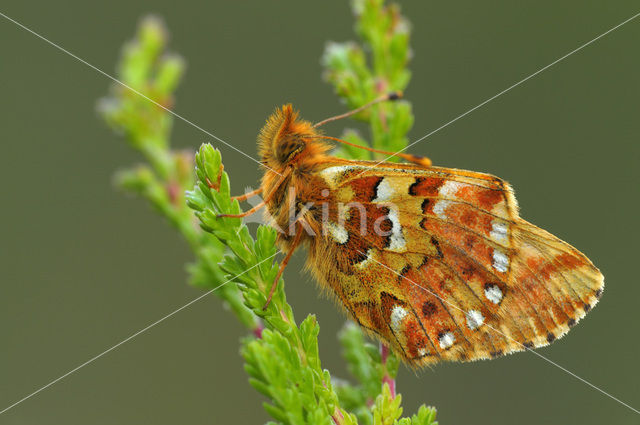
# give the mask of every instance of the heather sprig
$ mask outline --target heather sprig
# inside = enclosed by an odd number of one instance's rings
[[[321,364],[318,348],[319,326],[314,314],[297,323],[291,306],[287,303],[284,281],[281,277],[270,304],[264,309],[268,292],[278,272],[276,230],[261,225],[253,236],[241,219],[218,215],[240,213],[240,204],[232,199],[230,177],[223,169],[221,153],[209,144],[203,144],[195,154],[171,149],[170,141],[173,116],[167,111],[175,104],[175,91],[184,73],[184,59],[167,51],[168,33],[158,18],[146,18],[141,23],[135,39],[125,46],[117,73],[118,77],[126,86],[114,84],[108,96],[99,102],[99,111],[110,126],[142,154],[145,163],[117,173],[116,181],[119,186],[144,198],[180,232],[194,252],[195,262],[188,266],[191,283],[218,295],[249,331],[241,340],[241,350],[250,384],[270,400],[263,406],[278,424],[435,424],[435,410],[422,406],[416,415],[402,419],[401,396],[393,390],[399,362],[395,356],[367,342],[357,325],[348,323],[339,335],[348,369],[355,379],[355,384],[333,377]],[[328,45],[324,56],[325,76],[350,108],[358,107],[381,94],[394,90],[404,90],[411,75],[406,67],[409,57],[409,26],[396,4],[385,5],[383,0],[355,0],[356,31],[361,41]],[[410,103],[403,101],[381,104],[355,117],[370,124],[371,144],[354,131],[347,131],[343,137],[350,141],[387,150],[399,150],[407,145],[406,135],[413,122]],[[368,158],[365,151],[347,148],[339,153],[348,158]]]

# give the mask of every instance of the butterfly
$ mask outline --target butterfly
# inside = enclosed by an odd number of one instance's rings
[[[442,361],[467,361],[497,357],[509,353],[547,345],[562,336],[595,305],[603,290],[603,276],[586,256],[570,245],[519,217],[517,203],[511,186],[502,179],[483,173],[431,166],[430,159],[402,153],[396,155],[410,162],[398,163],[348,160],[328,155],[331,146],[322,139],[348,142],[325,136],[318,129],[319,125],[358,112],[362,108],[314,125],[300,118],[291,105],[284,105],[270,116],[258,137],[259,151],[266,169],[259,189],[237,198],[241,201],[262,193],[264,201],[236,217],[244,217],[265,206],[273,226],[283,230],[276,241],[286,255],[268,298],[272,295],[281,274],[294,251],[304,245],[308,250],[308,266],[320,285],[334,295],[349,316],[371,335],[390,347],[411,366],[417,367]],[[391,94],[374,102],[398,98],[399,94]],[[364,148],[376,152],[395,154]]]

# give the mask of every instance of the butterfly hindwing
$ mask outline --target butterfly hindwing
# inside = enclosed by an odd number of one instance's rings
[[[315,241],[313,258],[325,265],[327,258],[335,258],[335,267],[312,267],[317,277],[331,287],[354,318],[364,327],[391,345],[411,363],[416,365],[444,360],[474,360],[545,345],[562,335],[583,316],[596,301],[602,289],[603,276],[582,253],[557,238],[519,218],[515,199],[508,183],[490,175],[450,169],[387,164],[374,168],[367,162],[350,162],[328,166],[320,173],[331,193],[329,199],[328,230]]]

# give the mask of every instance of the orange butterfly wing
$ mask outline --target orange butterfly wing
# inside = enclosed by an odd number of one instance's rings
[[[315,238],[311,248],[312,269],[317,278],[331,288],[357,322],[392,347],[413,365],[420,365],[445,360],[476,360],[545,345],[564,334],[597,302],[603,287],[603,276],[582,253],[554,236],[519,218],[512,190],[506,182],[490,175],[446,168],[426,168],[405,164],[383,164],[371,169],[373,163],[337,160],[319,173],[331,191],[328,226],[323,235]]]

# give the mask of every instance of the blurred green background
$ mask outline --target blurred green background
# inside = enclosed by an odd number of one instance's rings
[[[112,188],[113,171],[141,160],[96,117],[95,101],[106,93],[110,82],[103,76],[0,17],[0,177],[3,186],[0,255],[0,410],[44,385],[201,294],[187,285],[184,264],[192,259],[187,246],[143,201],[130,199]],[[436,164],[493,173],[509,180],[516,189],[523,217],[568,241],[587,254],[606,276],[607,289],[598,307],[565,338],[538,352],[635,407],[640,408],[638,278],[640,119],[640,17],[413,147],[411,152],[430,156]],[[187,77],[178,92],[176,112],[253,156],[256,134],[273,107],[291,101],[313,122],[345,110],[322,79],[319,61],[325,41],[353,39],[351,11],[345,2],[196,2],[192,1],[30,2],[3,0],[0,11],[30,27],[106,72],[113,73],[123,43],[132,37],[139,18],[151,11],[163,17],[172,35],[171,47],[188,61]],[[244,330],[211,295],[0,416],[2,424],[191,424],[264,423],[268,418],[261,406],[262,399],[248,384],[237,349]],[[417,139],[640,11],[637,1],[570,1],[402,2],[403,11],[413,24],[413,78],[405,96],[413,102],[416,122],[410,139]],[[492,361],[442,365],[416,373],[403,367],[397,382],[408,414],[423,402],[438,407],[440,424],[638,424],[640,416],[532,354],[523,353]],[[305,255],[298,254],[286,273],[288,298],[300,320],[310,313],[319,315],[322,363],[337,376],[346,376],[335,335],[345,319],[331,301],[320,299],[310,276],[299,272]],[[236,192],[257,182],[260,174],[256,164],[183,122],[176,121],[173,145],[192,150],[207,140],[221,149]],[[328,126],[329,134],[339,135],[346,121]]]

